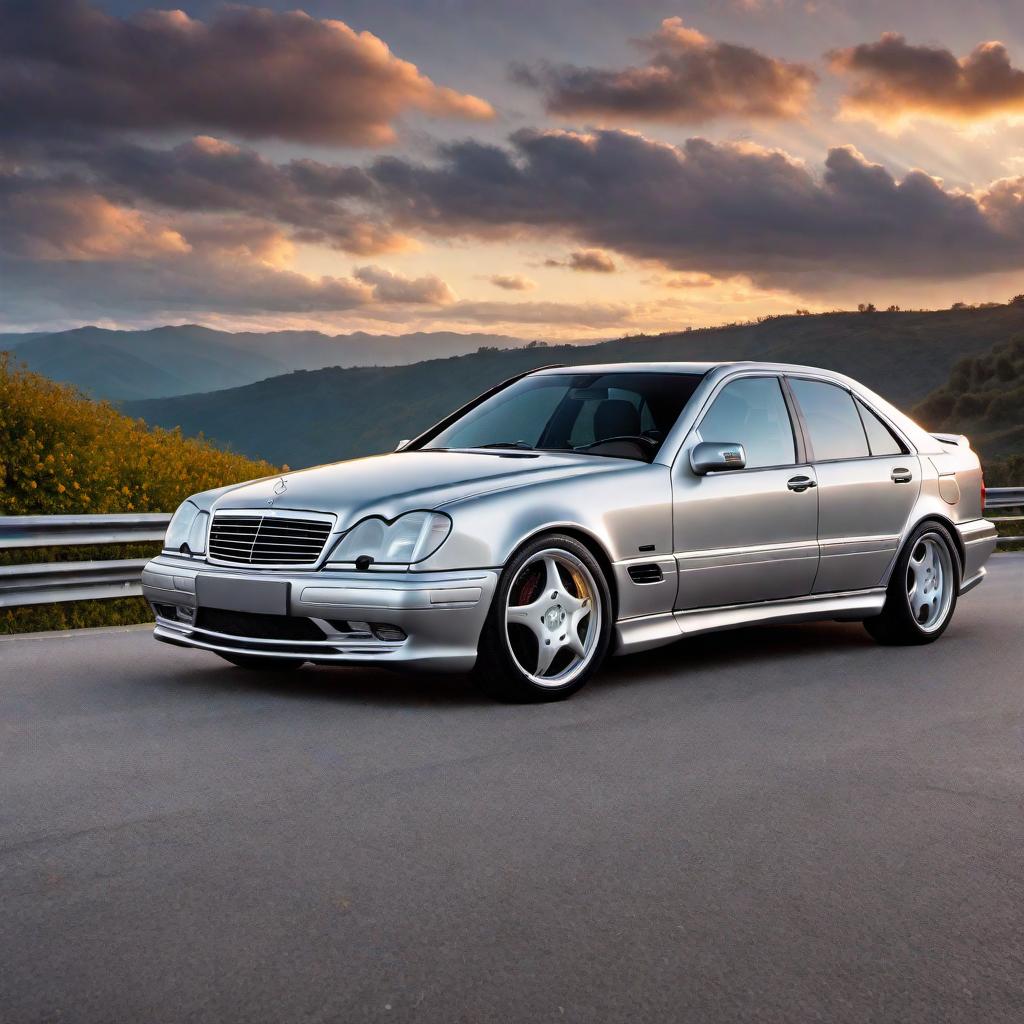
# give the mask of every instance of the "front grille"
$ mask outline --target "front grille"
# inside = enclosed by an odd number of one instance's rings
[[[331,530],[331,523],[323,520],[296,517],[270,516],[255,514],[216,514],[211,524],[209,542],[209,554],[219,561],[249,565],[278,565],[282,566],[311,565],[317,563]]]
[[[200,608],[197,613],[196,626],[203,629],[232,636],[271,640],[320,641],[325,639],[325,634],[310,618],[241,612],[209,608]]]

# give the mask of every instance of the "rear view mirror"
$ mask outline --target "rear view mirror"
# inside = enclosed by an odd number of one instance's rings
[[[729,471],[743,469],[746,463],[745,451],[743,445],[735,442],[700,442],[690,450],[690,465],[696,475],[705,475],[712,472]]]

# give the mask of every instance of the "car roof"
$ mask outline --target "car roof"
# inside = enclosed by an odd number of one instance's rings
[[[629,362],[575,365],[568,364],[544,367],[532,372],[536,375],[595,374],[634,372],[657,373],[682,373],[703,375],[713,369],[734,364],[728,361],[710,362],[683,362],[661,361],[659,362]]]
[[[696,361],[630,362],[576,365],[572,364],[560,364],[547,366],[531,371],[531,375],[595,374],[640,372],[649,373],[680,373],[705,375],[712,371],[733,368],[771,373],[810,374],[864,386],[838,371],[807,365],[751,360]]]

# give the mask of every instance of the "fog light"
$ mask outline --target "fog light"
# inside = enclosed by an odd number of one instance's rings
[[[374,636],[380,641],[396,642],[405,640],[408,636],[400,627],[391,624],[373,623],[372,628]]]
[[[190,625],[194,623],[195,613],[193,608],[181,606],[175,606],[175,616],[176,620]]]

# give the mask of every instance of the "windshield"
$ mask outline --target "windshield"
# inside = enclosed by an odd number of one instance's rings
[[[423,450],[452,449],[513,449],[551,451],[587,451],[613,439],[633,439],[646,458],[653,457],[702,378],[699,374],[627,372],[595,374],[566,374],[530,376],[520,379],[474,407],[422,443]],[[594,454],[623,455],[610,444],[605,451],[595,450]]]

